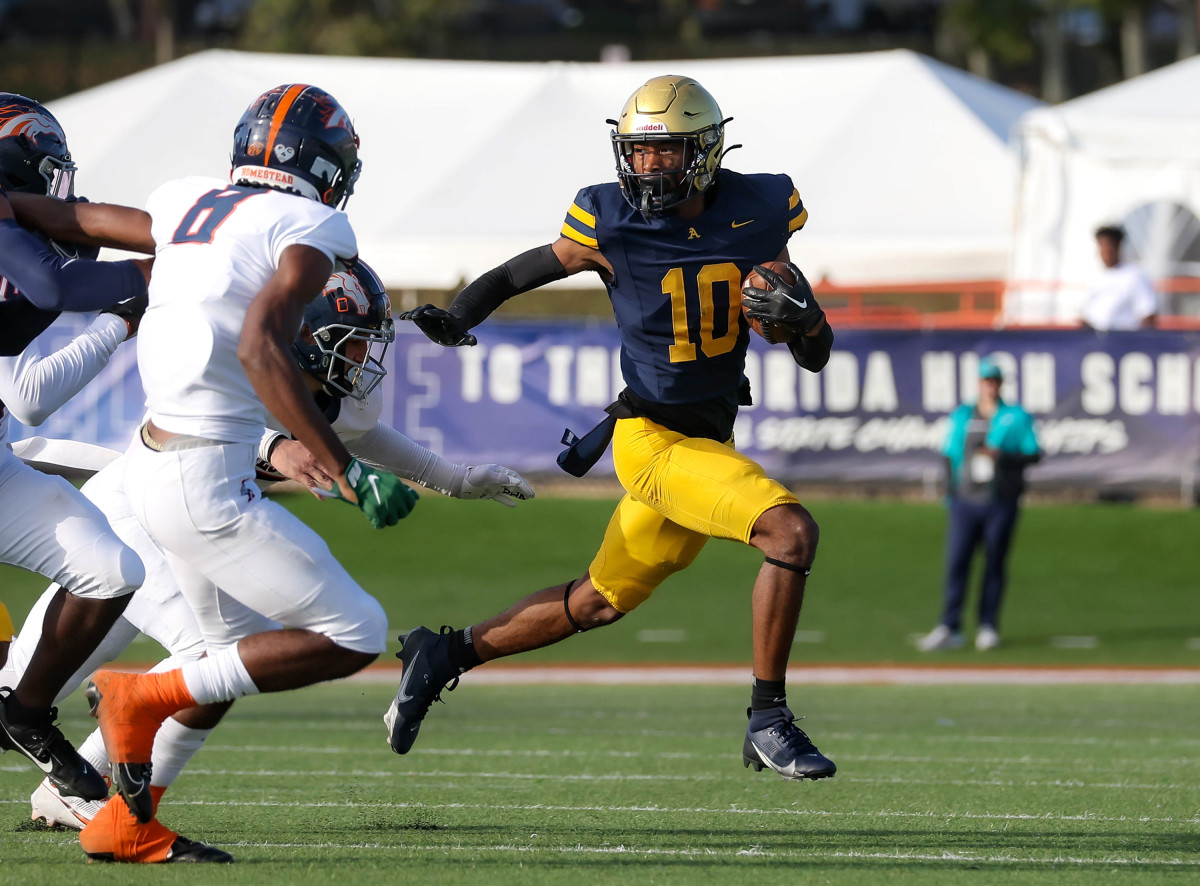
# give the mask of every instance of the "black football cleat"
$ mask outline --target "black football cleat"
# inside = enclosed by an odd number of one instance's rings
[[[394,753],[405,754],[410,750],[415,741],[422,722],[433,701],[439,701],[442,689],[452,690],[457,686],[459,674],[449,660],[449,639],[455,629],[444,625],[438,635],[422,625],[399,637],[402,647],[397,656],[402,662],[402,677],[396,695],[384,717],[389,733],[389,743]]]
[[[192,840],[177,834],[163,863],[230,863],[234,861],[232,855],[215,847]],[[88,863],[112,863],[117,861],[111,852],[86,852]]]
[[[745,767],[753,767],[756,772],[768,767],[786,779],[795,780],[809,779],[814,780],[833,776],[836,772],[836,765],[819,751],[805,733],[795,723],[794,716],[787,707],[779,708],[779,717],[760,729],[755,730],[748,728],[743,747],[743,762]]]
[[[102,800],[108,796],[108,786],[104,779],[77,751],[66,739],[54,722],[57,718],[57,708],[51,706],[45,716],[32,723],[19,723],[11,720],[5,707],[5,700],[12,690],[7,688],[0,689],[0,751],[15,750],[26,756],[47,776],[62,793],[90,800]]]
[[[215,847],[198,842],[179,835],[172,844],[165,862],[170,863],[182,862],[187,863],[230,863],[234,861],[232,855]]]

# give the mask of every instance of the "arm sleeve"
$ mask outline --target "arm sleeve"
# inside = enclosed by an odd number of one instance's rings
[[[94,320],[84,332],[60,350],[43,357],[36,346],[30,346],[18,356],[0,358],[0,399],[16,418],[26,425],[35,426],[42,424],[59,408],[74,396],[103,369],[127,334],[127,327],[123,318],[110,314],[102,314]]]
[[[797,336],[788,343],[788,347],[798,365],[807,370],[814,373],[820,371],[828,362],[834,340],[834,334],[827,319],[824,326],[815,336]]]
[[[142,271],[131,261],[112,262],[65,259],[31,233],[20,227],[13,219],[0,220],[0,275],[9,280],[26,300],[42,310],[83,312],[100,310],[124,300],[146,294],[147,287]]]
[[[485,319],[509,298],[567,276],[567,272],[549,244],[518,255],[479,277],[460,292],[448,309],[467,329],[473,328]]]
[[[466,471],[465,466],[451,463],[405,436],[390,426],[380,422],[374,428],[355,438],[343,439],[349,451],[359,460],[448,495],[457,496],[461,490]]]

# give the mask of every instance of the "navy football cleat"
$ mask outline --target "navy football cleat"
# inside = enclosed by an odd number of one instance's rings
[[[458,674],[449,659],[449,639],[455,629],[444,625],[438,635],[422,625],[399,637],[402,647],[397,656],[402,662],[402,678],[395,697],[384,717],[389,733],[389,743],[394,753],[405,754],[410,750],[415,741],[422,722],[433,701],[439,701],[442,689],[453,690],[458,684]]]
[[[57,716],[57,708],[51,707],[46,715],[36,723],[17,723],[9,718],[4,702],[11,690],[7,688],[0,689],[0,751],[13,750],[24,754],[43,772],[62,793],[88,800],[102,800],[108,796],[108,786],[103,778],[73,747],[54,723]]]
[[[778,708],[780,717],[759,729],[748,728],[743,747],[743,762],[746,767],[753,767],[756,772],[768,767],[780,774],[783,778],[796,780],[832,777],[836,772],[836,765],[822,754],[803,731],[796,725],[794,716],[787,707]]]

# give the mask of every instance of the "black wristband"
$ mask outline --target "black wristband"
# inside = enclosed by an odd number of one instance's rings
[[[567,272],[549,244],[518,255],[482,275],[462,290],[447,310],[468,330],[479,324],[509,298],[567,276]]]

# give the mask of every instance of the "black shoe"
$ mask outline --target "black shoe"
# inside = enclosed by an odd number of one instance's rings
[[[393,751],[399,754],[407,753],[415,742],[420,726],[432,702],[439,699],[442,689],[453,690],[458,684],[458,671],[449,662],[449,645],[454,629],[444,625],[438,635],[423,625],[398,638],[403,647],[397,656],[403,664],[401,681],[395,697],[384,717],[384,721],[389,731],[389,742]]]
[[[779,708],[780,717],[764,727],[756,730],[748,728],[743,747],[743,766],[753,767],[756,772],[766,768],[772,769],[786,779],[818,779],[833,776],[836,772],[836,765],[822,754],[803,731],[795,725],[794,716],[787,707]]]
[[[167,863],[183,862],[194,863],[230,863],[234,861],[232,855],[215,847],[198,842],[179,835],[172,844],[166,860]]]
[[[51,707],[46,716],[35,723],[15,723],[8,718],[4,702],[12,690],[6,687],[0,690],[0,750],[15,750],[27,756],[64,793],[88,800],[102,800],[108,796],[108,786],[101,775],[87,762],[65,738],[54,722],[57,718],[57,708]]]
[[[164,863],[184,862],[189,863],[232,863],[234,859],[230,854],[214,847],[177,835],[170,848]],[[111,863],[117,861],[112,853],[102,852],[86,853],[88,863]]]

